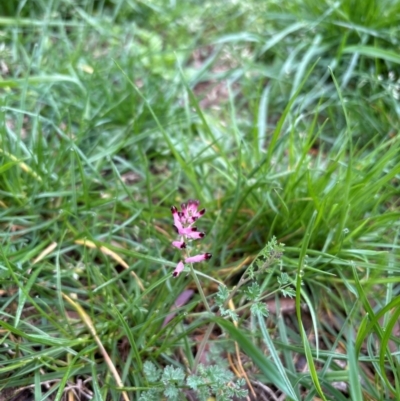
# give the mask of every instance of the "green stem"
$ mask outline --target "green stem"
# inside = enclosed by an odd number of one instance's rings
[[[193,373],[195,373],[201,357],[207,344],[215,325],[215,323],[211,323],[208,328],[199,346],[193,365]]]
[[[193,372],[196,372],[201,357],[215,325],[213,322],[209,326],[200,344],[194,361],[193,368]],[[199,293],[205,307],[211,316],[212,312],[205,295],[200,282],[195,272],[192,264],[190,264],[190,268],[191,274],[194,280]]]
[[[199,293],[201,297],[205,307],[210,314],[212,314],[212,312],[205,295],[200,282],[195,272],[192,264],[190,264],[190,268],[191,274],[194,280]]]

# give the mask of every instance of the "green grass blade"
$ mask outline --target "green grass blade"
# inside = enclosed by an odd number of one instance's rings
[[[343,49],[343,53],[358,53],[364,56],[384,60],[398,64],[400,64],[400,56],[397,52],[376,47],[359,45],[353,46],[348,46]]]
[[[212,320],[214,321],[228,333],[232,339],[238,343],[241,350],[247,354],[263,373],[267,381],[274,384],[286,394],[294,394],[294,399],[298,399],[294,392],[292,386],[288,387],[284,378],[278,374],[275,365],[269,361],[257,347],[238,329],[234,325],[228,321],[220,318],[213,318]]]
[[[302,247],[300,252],[297,270],[296,289],[296,313],[305,354],[312,381],[320,397],[326,401],[326,398],[320,384],[311,349],[302,321],[301,310],[301,291],[302,281],[304,274],[304,261],[313,230],[315,221],[317,216],[317,212],[314,212],[309,222],[303,237]]]
[[[347,335],[347,353],[349,365],[349,383],[350,389],[351,399],[355,400],[359,400],[363,399],[361,387],[359,367],[357,354],[355,351],[353,337],[353,328],[349,327]]]
[[[298,397],[296,389],[294,388],[287,375],[284,367],[281,361],[274,344],[271,338],[265,325],[265,318],[262,314],[258,313],[257,316],[258,323],[262,333],[263,339],[267,346],[272,356],[275,365],[280,375],[280,376],[284,383],[286,388],[290,392],[286,394],[294,400],[300,400],[300,398]]]

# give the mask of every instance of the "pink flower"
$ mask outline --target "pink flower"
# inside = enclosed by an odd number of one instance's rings
[[[180,235],[189,237],[193,236],[193,232],[197,232],[197,227],[184,227],[181,225],[174,225],[175,231]],[[195,237],[201,233],[197,233],[198,234],[194,234]],[[200,238],[204,237],[204,232],[203,234],[202,232],[203,236]]]
[[[205,208],[200,211],[197,210],[200,203],[198,200],[194,200],[190,199],[187,204],[183,203],[181,205],[184,221],[187,223],[192,224],[199,218],[204,215],[205,211]]]
[[[182,203],[181,206],[182,211],[178,211],[178,209],[174,206],[171,207],[171,212],[173,216],[174,224],[173,223],[174,228],[178,235],[194,240],[203,238],[206,234],[203,232],[198,232],[196,227],[193,226],[194,222],[204,215],[205,209],[198,211],[199,201],[190,199],[187,203]],[[184,237],[180,240],[183,241]]]
[[[205,235],[205,233],[204,232],[200,232],[194,231],[188,234],[187,235],[188,238],[196,240],[196,239],[200,239],[204,237]]]
[[[173,240],[172,245],[175,247],[179,249],[187,248],[186,247],[186,245],[184,241],[174,241]]]
[[[177,225],[181,225],[181,219],[179,215],[179,213],[176,207],[174,206],[172,206],[171,209],[172,215],[173,213],[174,224]]]
[[[172,277],[178,277],[180,273],[184,270],[184,265],[182,261],[180,261],[177,265],[172,275],[174,276]]]
[[[211,253],[203,253],[205,254],[201,254],[186,258],[185,261],[185,263],[195,263],[200,262],[211,259],[212,255]]]

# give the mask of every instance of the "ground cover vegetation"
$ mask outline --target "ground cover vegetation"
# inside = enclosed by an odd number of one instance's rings
[[[145,1],[123,0],[24,0],[0,3],[0,226],[0,400],[210,400],[252,399],[257,400],[400,400],[399,337],[400,121],[400,3],[395,0]]]

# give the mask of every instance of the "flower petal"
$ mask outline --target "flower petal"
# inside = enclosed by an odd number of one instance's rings
[[[180,235],[190,236],[192,233],[197,232],[197,227],[184,227],[180,224],[178,225],[174,225],[176,232]]]
[[[173,217],[175,226],[176,225],[182,225],[182,218],[180,211],[179,213],[177,209],[174,205],[173,207],[172,205],[171,210]]]
[[[198,200],[194,200],[190,199],[189,198],[187,207],[189,211],[193,214],[197,212],[197,209],[200,203]]]
[[[206,233],[202,232],[195,231],[187,234],[186,233],[186,237],[190,239],[194,239],[194,240],[203,238],[206,235],[204,234]]]
[[[187,248],[186,247],[186,245],[184,241],[174,241],[173,240],[172,245],[175,247],[179,249]]]
[[[212,255],[211,253],[203,253],[205,254],[201,254],[186,258],[185,261],[185,263],[193,263],[202,262],[202,261],[211,259]]]
[[[172,272],[173,277],[178,277],[180,273],[184,270],[184,265],[182,261],[180,261],[177,265],[173,273]]]
[[[196,210],[196,213],[194,215],[197,219],[204,215],[206,210],[204,207],[203,209],[197,212]]]
[[[183,228],[181,223],[179,221],[178,223],[173,225],[174,228],[176,233],[180,235],[184,235],[182,234],[181,233],[181,232]]]

